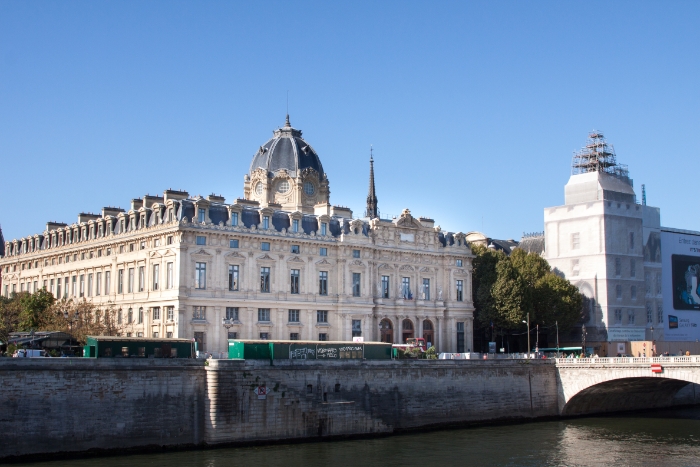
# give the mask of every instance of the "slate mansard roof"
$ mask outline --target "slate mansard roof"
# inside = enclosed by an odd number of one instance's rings
[[[297,177],[305,168],[311,168],[317,171],[322,179],[324,174],[320,158],[313,148],[302,137],[302,131],[290,127],[288,115],[285,126],[273,132],[273,138],[266,142],[257,152],[254,156],[251,164],[249,174],[253,173],[256,169],[261,168],[273,173],[283,169],[287,170],[292,177]]]

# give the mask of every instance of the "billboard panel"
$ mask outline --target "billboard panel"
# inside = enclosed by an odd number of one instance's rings
[[[692,341],[700,339],[700,235],[676,232],[662,231],[661,236],[662,268],[662,287],[665,329],[664,333],[666,341]]]

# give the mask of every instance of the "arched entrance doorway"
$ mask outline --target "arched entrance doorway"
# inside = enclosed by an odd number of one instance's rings
[[[435,346],[434,332],[433,323],[429,320],[423,320],[423,336],[428,346]]]
[[[380,338],[381,342],[389,343],[393,343],[393,331],[391,321],[387,319],[382,319],[379,325],[380,331]]]
[[[414,329],[412,321],[409,319],[404,319],[402,323],[402,343],[406,343],[409,338],[413,338],[414,336]]]

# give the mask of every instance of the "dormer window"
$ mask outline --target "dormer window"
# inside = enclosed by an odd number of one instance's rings
[[[205,222],[205,209],[201,208],[199,208],[198,211],[198,222],[203,223]]]
[[[299,231],[299,220],[297,219],[293,219],[292,226],[292,230],[294,233],[298,233]]]
[[[327,223],[323,222],[322,224],[321,222],[321,235],[323,236],[327,235]]]
[[[104,231],[103,226],[101,223],[99,226],[99,237],[103,237],[104,235]]]
[[[146,218],[145,214],[142,214],[141,217],[141,228],[145,228],[146,226]]]
[[[269,220],[270,220],[269,216],[263,216],[263,229],[269,229]]]
[[[238,224],[239,218],[239,214],[236,212],[232,212],[231,215],[231,225],[233,226],[237,226]]]

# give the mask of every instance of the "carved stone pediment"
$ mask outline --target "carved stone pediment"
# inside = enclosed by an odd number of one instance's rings
[[[298,256],[294,256],[290,258],[286,261],[289,262],[300,263],[304,263],[304,261]]]
[[[350,266],[354,266],[365,267],[365,265],[361,260],[357,259],[355,259],[349,263]]]
[[[465,276],[468,275],[467,271],[464,269],[459,268],[461,269],[455,269],[455,275],[461,275]]]
[[[207,256],[211,257],[212,255],[205,250],[203,249],[201,249],[195,252],[192,252],[192,255]]]
[[[431,268],[425,267],[421,267],[419,270],[419,272],[426,273],[430,273],[432,272]]]
[[[257,258],[258,260],[267,261],[275,261],[274,258],[273,258],[267,254],[265,254]]]
[[[404,265],[400,267],[400,271],[415,271],[415,270],[412,266],[408,265]]]
[[[239,253],[234,251],[235,252],[231,252],[225,255],[225,258],[229,259],[234,258],[239,258],[243,260],[245,260],[245,257]]]
[[[393,267],[387,263],[383,263],[378,266],[378,269],[382,270],[393,270]]]
[[[325,259],[323,259],[315,263],[318,265],[331,265],[331,263]]]

